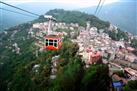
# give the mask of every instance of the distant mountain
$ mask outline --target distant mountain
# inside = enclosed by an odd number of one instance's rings
[[[6,11],[0,9],[0,30],[4,30],[3,29],[11,27],[25,22],[30,21],[37,18],[33,17],[30,17],[19,14],[14,13]],[[29,11],[34,13],[41,14],[39,15],[43,14],[49,10],[57,8],[62,8],[68,10],[72,10],[74,8],[78,8],[76,7],[70,7],[69,5],[65,5],[57,3],[51,3],[43,2],[45,3],[41,2],[35,2],[33,3],[25,3],[17,5],[16,6]],[[21,11],[4,5],[1,7],[9,10],[16,11],[21,13],[25,13]],[[27,14],[26,12],[25,14]]]
[[[90,21],[91,26],[97,27],[99,29],[103,28],[101,29],[103,29],[107,27],[109,27],[110,23],[109,25],[109,22],[103,21],[101,20],[97,17],[93,15],[91,15],[77,11],[66,11],[62,9],[53,9],[55,10],[51,10],[45,14],[51,15],[56,18],[59,22],[63,22],[61,21],[68,23],[78,23],[82,26],[86,26],[86,22],[89,21]]]
[[[0,14],[1,14],[0,19],[0,31],[4,31],[3,30],[14,26],[22,23],[30,21],[36,18],[32,17],[30,17],[19,14],[14,13],[5,11],[2,11]],[[14,9],[13,11],[15,11]]]
[[[136,15],[137,11],[137,2],[135,1],[128,2],[124,2],[120,1],[122,2],[113,3],[108,5],[103,6],[103,7],[99,13],[99,15],[97,15],[98,17],[104,20],[110,21],[113,24],[117,26],[122,30],[133,33],[133,34],[137,34],[137,13]],[[90,14],[94,14],[96,7],[89,7],[87,8],[79,9],[80,11],[85,12]]]
[[[22,23],[30,21],[38,17],[35,17],[32,15],[22,12],[21,11],[7,6],[2,6],[4,7],[0,7],[3,9],[0,9],[1,13],[0,11],[0,31],[1,31],[8,28],[18,25]],[[9,11],[1,10],[4,9],[8,10]],[[14,13],[14,12],[18,12],[19,13]],[[11,11],[13,12],[8,12]],[[22,14],[17,14],[20,13]],[[22,15],[23,14],[25,15]],[[25,16],[26,15],[28,16]]]

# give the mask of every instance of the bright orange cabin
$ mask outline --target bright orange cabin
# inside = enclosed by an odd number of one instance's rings
[[[61,48],[62,44],[62,40],[59,36],[55,35],[47,35],[49,36],[45,36],[45,44],[44,49],[51,50],[59,50]]]

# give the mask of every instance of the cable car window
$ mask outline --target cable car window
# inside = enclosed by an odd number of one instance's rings
[[[48,44],[53,46],[53,42],[48,42],[50,43]]]
[[[48,39],[46,39],[46,42],[48,42]]]
[[[57,43],[58,42],[54,43],[54,46],[57,47]]]
[[[57,42],[57,40],[54,40],[54,42]]]
[[[48,42],[46,42],[46,46],[48,46]]]
[[[53,40],[49,40],[50,43],[53,43]]]

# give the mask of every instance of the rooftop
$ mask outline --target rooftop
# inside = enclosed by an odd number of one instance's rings
[[[45,38],[61,38],[59,36],[55,35],[49,35],[45,36]]]

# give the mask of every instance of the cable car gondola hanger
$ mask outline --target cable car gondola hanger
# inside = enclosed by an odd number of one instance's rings
[[[62,44],[62,38],[58,35],[52,31],[51,27],[52,25],[52,21],[56,21],[56,19],[49,15],[45,15],[44,17],[48,19],[49,23],[48,21],[48,27],[47,34],[48,35],[44,36],[45,44],[44,49],[49,50],[59,50],[61,48]]]

